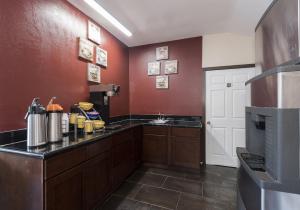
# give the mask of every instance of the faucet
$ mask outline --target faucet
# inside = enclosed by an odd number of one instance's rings
[[[160,111],[158,115],[158,120],[165,120],[165,115],[160,113]]]

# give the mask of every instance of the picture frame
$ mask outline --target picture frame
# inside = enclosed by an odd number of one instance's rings
[[[107,51],[99,47],[96,47],[96,64],[100,65],[104,67],[107,67]]]
[[[160,73],[160,66],[161,66],[160,62],[149,62],[148,65],[148,76],[157,75],[161,74]]]
[[[87,79],[89,82],[100,83],[101,83],[101,80],[100,67],[94,64],[90,63],[88,63],[87,72]]]
[[[167,60],[168,58],[168,46],[164,46],[156,48],[156,60]]]
[[[101,43],[101,28],[93,22],[89,20],[88,21],[88,39],[100,45]]]
[[[79,38],[79,57],[89,61],[93,62],[94,54],[94,44],[86,39],[82,38]]]
[[[163,76],[156,76],[156,88],[159,89],[168,89],[169,87],[169,77],[165,75]]]
[[[167,74],[177,74],[178,72],[178,61],[176,60],[168,60],[170,61],[165,61],[164,66],[165,64],[164,69],[164,73]]]

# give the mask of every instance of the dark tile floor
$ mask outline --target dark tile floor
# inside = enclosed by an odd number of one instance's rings
[[[101,209],[106,210],[162,210],[166,209],[189,210],[232,210],[236,209],[236,192],[237,170],[232,168],[213,166],[207,166],[206,168],[201,170],[198,174],[163,169],[142,167],[135,171],[118,190],[114,192],[112,196],[106,201]]]

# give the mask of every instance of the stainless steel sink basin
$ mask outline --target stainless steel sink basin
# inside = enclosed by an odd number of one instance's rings
[[[150,121],[150,123],[155,124],[164,124],[168,122],[170,120],[160,119],[157,119]]]

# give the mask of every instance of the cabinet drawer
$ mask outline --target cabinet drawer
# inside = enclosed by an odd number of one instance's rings
[[[143,132],[144,134],[157,135],[167,135],[168,133],[168,128],[165,126],[149,126],[147,125],[143,127]]]
[[[172,127],[171,134],[171,136],[184,137],[196,137],[200,138],[200,128],[188,128],[176,127]]]
[[[45,161],[45,179],[48,179],[57,175],[79,164],[84,161],[85,161],[86,157],[86,147],[83,147],[76,149],[56,155],[57,156],[52,157]]]
[[[89,159],[100,154],[105,152],[109,150],[110,150],[112,142],[111,138],[106,138],[108,139],[98,140],[100,141],[89,145],[86,147],[87,155],[87,159]]]

